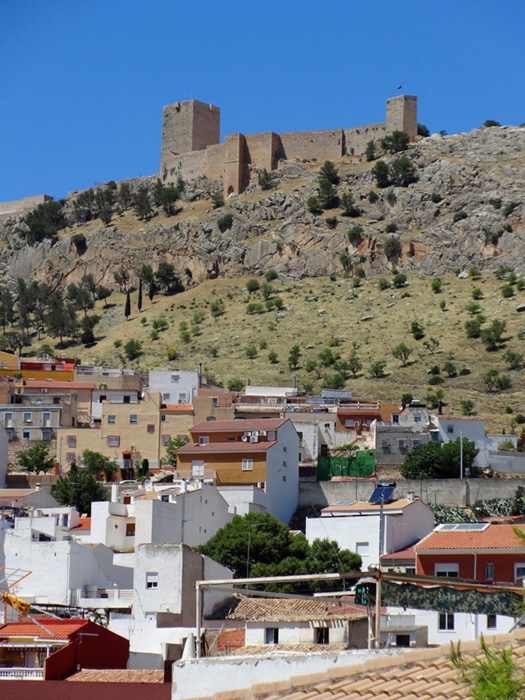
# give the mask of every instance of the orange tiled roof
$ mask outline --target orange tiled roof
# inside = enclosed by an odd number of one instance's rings
[[[337,620],[360,619],[367,616],[366,607],[354,604],[343,600],[335,602],[320,598],[302,599],[243,598],[234,598],[212,616],[219,619],[273,622],[284,622],[288,621],[301,622],[308,622],[312,620]]]
[[[524,542],[513,532],[514,526],[525,532],[525,526],[501,524],[497,525],[489,524],[483,531],[456,530],[435,530],[415,546],[417,554],[429,550],[462,550],[485,549],[525,549]]]
[[[211,432],[224,432],[229,431],[238,432],[242,432],[250,430],[275,430],[286,422],[288,418],[267,418],[263,419],[246,419],[232,420],[202,421],[193,426],[189,432],[202,432],[206,433]]]
[[[48,381],[38,381],[34,380],[28,381],[26,379],[24,386],[27,389],[36,389],[49,388],[56,389],[79,390],[95,390],[96,384],[92,382],[74,382],[50,380]]]
[[[79,520],[79,524],[71,529],[74,530],[80,530],[87,531],[91,530],[91,518],[89,517],[80,517]]]
[[[459,672],[453,668],[449,660],[451,645],[447,644],[440,647],[406,650],[401,653],[380,656],[372,652],[363,663],[339,667],[330,665],[326,672],[288,677],[273,677],[269,682],[256,684],[249,688],[232,691],[228,696],[248,700],[473,700],[466,687],[460,679]],[[525,664],[525,630],[519,628],[515,633],[485,638],[488,643],[506,647],[512,646],[516,662],[523,668]],[[461,649],[465,654],[478,655],[480,648],[479,641],[461,643]],[[227,694],[223,692],[211,697],[217,700]],[[262,653],[268,653],[267,647]]]
[[[193,404],[165,404],[162,410],[172,411],[177,412],[186,412],[190,411],[193,412]]]
[[[211,442],[205,445],[201,445],[194,443],[187,444],[178,450],[176,454],[190,454],[213,453],[221,452],[222,453],[248,453],[265,451],[270,447],[276,444],[276,440],[272,441],[252,443],[246,442],[219,442],[215,443]]]
[[[0,639],[12,637],[23,637],[64,640],[69,639],[71,635],[83,626],[88,624],[88,620],[82,619],[66,619],[62,620],[52,619],[45,619],[44,625],[53,635],[48,634],[43,628],[36,624],[31,622],[7,623],[0,626]]]
[[[386,563],[390,560],[396,560],[415,559],[415,545],[419,541],[417,541],[406,547],[396,551],[392,553],[386,554],[381,557],[381,560]]]
[[[65,679],[66,681],[85,682],[140,683],[164,683],[164,672],[157,670],[138,670],[116,669],[84,669]]]

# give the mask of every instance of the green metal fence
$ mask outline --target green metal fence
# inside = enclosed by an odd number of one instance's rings
[[[375,468],[375,450],[364,450],[356,452],[355,456],[341,457],[318,457],[317,476],[318,481],[327,481],[336,476],[367,477],[373,475]]]

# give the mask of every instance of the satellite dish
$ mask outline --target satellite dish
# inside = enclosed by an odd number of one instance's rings
[[[248,437],[246,436],[242,436],[241,440],[244,442],[247,442],[248,441]]]
[[[401,412],[404,408],[404,407],[403,405],[399,405],[398,408]]]

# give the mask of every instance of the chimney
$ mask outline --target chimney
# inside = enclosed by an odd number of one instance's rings
[[[40,482],[35,484],[35,488],[38,492],[40,490],[41,486]]]
[[[407,500],[411,502],[414,502],[415,500],[415,491],[413,490],[409,490],[407,493]]]
[[[118,503],[119,499],[119,486],[117,481],[112,482],[111,491],[111,502],[114,503]]]
[[[180,485],[181,494],[182,493],[187,493],[187,483],[185,479],[182,479]]]

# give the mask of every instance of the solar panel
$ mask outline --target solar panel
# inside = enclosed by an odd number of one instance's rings
[[[380,503],[383,496],[383,502],[388,502],[395,488],[394,486],[380,486],[376,487],[369,501],[371,503]]]
[[[449,523],[441,526],[440,531],[483,531],[488,525],[488,523]]]

